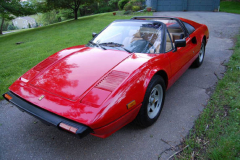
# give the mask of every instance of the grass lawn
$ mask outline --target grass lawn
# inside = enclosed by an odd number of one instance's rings
[[[223,159],[229,160],[240,159],[240,77],[240,35],[238,35],[238,39],[235,47],[234,52],[227,66],[228,68],[223,79],[219,81],[215,91],[203,112],[195,123],[194,127],[186,141],[182,144],[181,148],[188,145],[190,146],[187,148],[179,155],[175,158],[182,159],[207,159],[218,160]]]
[[[240,2],[225,1],[221,1],[220,4],[220,11],[222,12],[235,13],[240,14]]]
[[[95,15],[79,18],[78,20],[72,20],[51,25],[44,27],[37,28],[9,34],[3,35],[0,36],[0,72],[0,93],[2,94],[7,91],[9,86],[19,77],[31,68],[49,56],[62,49],[76,45],[85,44],[92,39],[92,32],[98,33],[114,20],[119,19],[129,19],[135,15],[130,15],[126,16],[120,15],[113,16],[113,13],[107,13],[103,14]],[[16,45],[16,42],[25,42],[19,45]],[[145,13],[145,15],[152,15],[152,13]],[[144,13],[139,13],[137,15],[140,15]],[[3,99],[0,95],[0,100]]]

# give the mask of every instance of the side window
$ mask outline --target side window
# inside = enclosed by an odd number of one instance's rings
[[[172,50],[173,48],[173,42],[172,44],[173,41],[171,33],[170,34],[168,30],[166,33],[167,33],[166,36],[166,47],[165,51],[168,52]]]
[[[165,25],[167,25],[167,28],[171,36],[172,36],[172,40],[173,42],[177,39],[181,39],[185,38],[184,32],[179,24],[176,20],[172,20],[171,23]]]
[[[188,31],[189,34],[193,33],[195,30],[195,28],[191,25],[185,22],[183,22],[185,26]]]

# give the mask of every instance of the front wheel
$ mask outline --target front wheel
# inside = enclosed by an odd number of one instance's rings
[[[193,63],[192,66],[196,68],[200,67],[203,62],[205,54],[205,40],[203,40],[201,46],[201,48],[199,54],[197,58]]]
[[[147,127],[153,124],[158,118],[162,110],[164,103],[166,86],[165,85],[164,79],[160,76],[159,75],[155,75],[150,82],[147,88],[142,105],[138,114],[135,120],[135,122],[139,125],[143,127]]]

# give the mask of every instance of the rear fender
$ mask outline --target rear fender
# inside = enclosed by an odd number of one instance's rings
[[[207,44],[209,37],[209,33],[208,29],[206,25],[202,25],[201,27],[197,29],[197,33],[198,32],[197,34],[201,35],[200,36],[199,35],[200,39],[201,45],[204,39],[205,41],[205,46]]]

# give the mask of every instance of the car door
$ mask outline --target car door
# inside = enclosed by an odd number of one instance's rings
[[[193,58],[194,54],[193,55],[194,49],[194,45],[191,43],[193,43],[190,37],[184,37],[185,40],[186,38],[186,47],[179,47],[176,51],[174,45],[173,41],[174,41],[177,39],[181,38],[181,36],[177,37],[174,37],[174,33],[173,33],[166,31],[167,32],[166,37],[166,53],[169,59],[171,66],[171,76],[169,77],[170,81],[170,83],[174,83],[189,67],[191,64],[190,65],[190,60]]]

